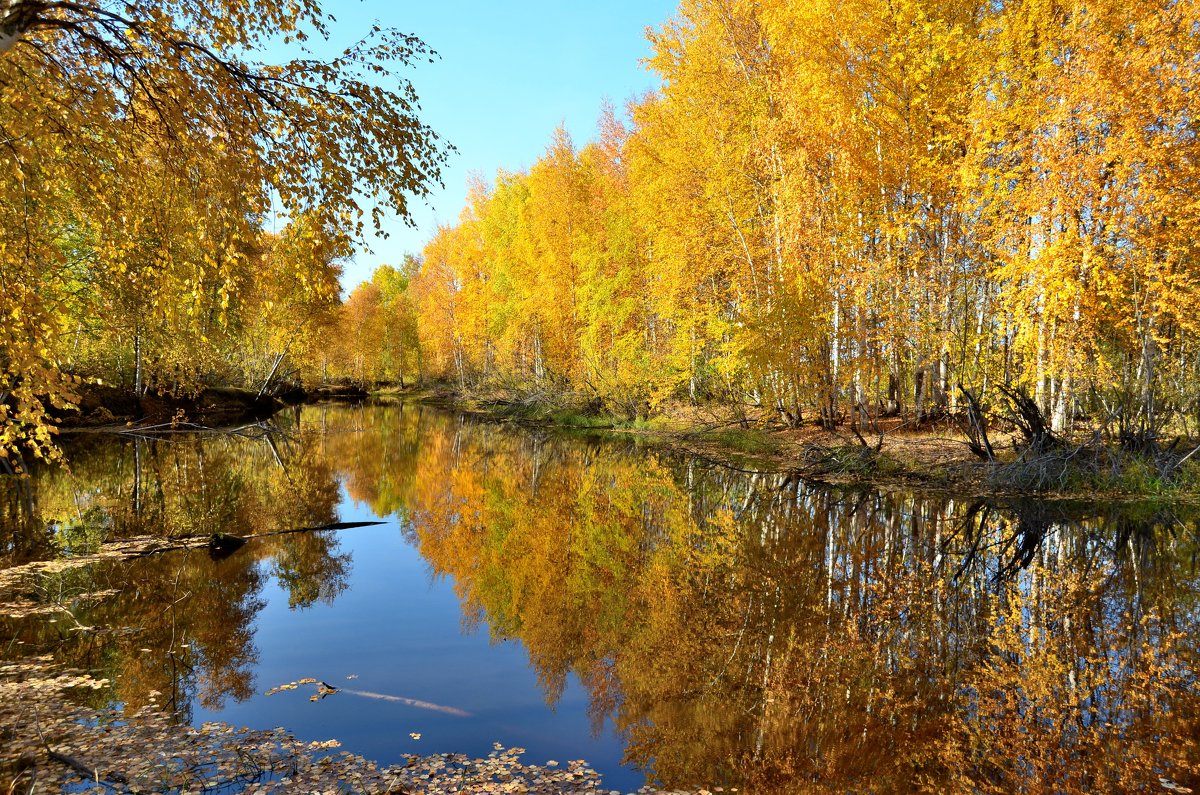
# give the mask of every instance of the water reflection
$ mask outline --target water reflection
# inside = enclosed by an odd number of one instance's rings
[[[548,701],[556,701],[572,675],[585,683],[595,726],[611,720],[623,734],[628,760],[667,785],[728,784],[763,791],[933,790],[1046,791],[1161,790],[1160,777],[1188,787],[1200,784],[1196,515],[1183,509],[964,501],[948,496],[816,488],[784,475],[746,474],[624,444],[517,431],[412,406],[310,407],[282,433],[256,439],[216,437],[94,442],[71,453],[72,473],[43,473],[33,488],[11,482],[0,500],[0,550],[12,559],[43,554],[50,547],[87,548],[103,537],[145,533],[254,532],[334,522],[339,484],[380,516],[395,515],[436,575],[451,577],[468,623],[524,645]],[[255,690],[254,626],[265,578],[276,578],[296,609],[338,597],[351,564],[330,532],[263,538],[221,562],[194,551],[48,576],[36,588],[40,600],[67,599],[73,615],[57,621],[3,619],[0,632],[77,664],[110,671],[122,700],[139,705],[155,690],[186,714],[194,699],[209,709]],[[114,591],[93,603],[70,595]],[[78,631],[78,625],[133,631]]]
[[[628,455],[607,446],[541,442],[536,437],[465,427],[437,439],[421,460],[426,487],[414,493],[413,522],[423,553],[439,571],[453,576],[465,606],[497,636],[521,638],[551,698],[571,671],[589,685],[596,717],[611,714],[628,736],[628,755],[668,783],[745,781],[758,789],[905,790],[917,784],[1009,792],[1025,787],[1078,791],[1157,787],[1160,774],[1190,782],[1197,764],[1195,524],[1166,511],[1095,513],[1082,522],[1079,505],[964,503],[951,498],[812,488],[783,476],[746,475],[669,457]]]
[[[216,710],[229,699],[244,700],[255,692],[254,619],[263,606],[260,596],[266,577],[274,577],[287,591],[290,605],[299,608],[334,599],[345,587],[350,558],[339,552],[336,534],[326,531],[258,539],[230,557],[215,561],[205,550],[149,556],[125,563],[109,563],[54,573],[18,585],[23,597],[42,606],[54,620],[0,618],[0,638],[11,638],[10,653],[51,650],[70,665],[99,670],[115,682],[114,697],[138,707],[155,698],[188,719],[194,702]],[[3,548],[10,564],[56,551],[66,555],[95,551],[103,541],[146,535],[174,537],[217,532],[247,534],[332,523],[339,494],[336,475],[319,445],[319,434],[292,430],[285,433],[246,435],[171,435],[156,439],[87,438],[67,445],[71,470],[46,469],[32,483],[10,480],[0,504],[15,506],[4,516],[8,542]]]

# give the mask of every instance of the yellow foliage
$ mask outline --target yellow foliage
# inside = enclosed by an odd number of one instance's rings
[[[1196,338],[1200,175],[1195,169],[1200,26],[1195,3],[1008,3],[853,0],[682,0],[675,17],[649,35],[661,90],[630,102],[628,130],[607,109],[600,140],[577,151],[561,130],[529,173],[499,175],[493,186],[476,186],[459,225],[438,230],[417,280],[431,300],[416,310],[432,376],[470,384],[505,384],[532,392],[563,387],[636,415],[669,396],[765,407],[793,425],[811,411],[828,424],[883,412],[935,417],[956,408],[961,384],[986,397],[997,382],[1028,388],[1059,431],[1081,414],[1160,428],[1164,411],[1197,419]]]
[[[136,388],[182,389],[201,381],[268,379],[273,358],[312,346],[311,333],[337,298],[335,261],[366,229],[362,198],[370,199],[375,227],[387,210],[404,215],[410,195],[423,196],[437,176],[447,150],[413,113],[416,95],[405,80],[391,93],[372,84],[388,67],[430,54],[417,38],[377,28],[331,63],[305,57],[272,66],[251,60],[259,46],[282,36],[284,44],[326,34],[327,16],[316,3],[166,0],[147,5],[0,3],[0,142],[0,235],[0,316],[8,319],[0,333],[0,461],[20,460],[22,449],[43,455],[52,453],[49,409],[64,409],[78,398],[68,375],[101,375]],[[292,224],[279,238],[265,231],[268,212],[279,210]]]

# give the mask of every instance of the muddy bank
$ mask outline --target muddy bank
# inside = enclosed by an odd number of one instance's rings
[[[84,384],[80,389],[78,408],[74,410],[56,410],[53,416],[60,429],[67,430],[133,423],[144,424],[183,422],[215,426],[257,421],[268,418],[286,405],[275,397],[233,387],[207,387],[194,394],[172,395],[149,392],[140,396],[130,390],[102,384]]]
[[[351,384],[334,383],[308,386],[293,385],[276,394],[259,394],[255,391],[236,387],[206,387],[193,394],[168,395],[151,391],[138,397],[132,390],[101,384],[85,384],[80,387],[79,401],[76,409],[56,409],[51,414],[60,430],[98,429],[129,424],[144,426],[173,423],[217,427],[256,422],[269,418],[287,406],[326,401],[362,401],[370,394],[363,387]]]

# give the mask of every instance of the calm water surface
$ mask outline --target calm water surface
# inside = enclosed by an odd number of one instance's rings
[[[74,617],[0,618],[0,646],[6,657],[45,651],[114,679],[113,697],[133,706],[155,699],[191,722],[217,720],[255,728],[286,726],[304,739],[338,738],[348,750],[390,763],[407,753],[489,753],[494,742],[526,748],[530,762],[587,758],[611,787],[725,785],[760,791],[957,789],[1001,792],[1035,784],[1048,791],[1135,789],[1164,792],[1160,778],[1184,787],[1200,784],[1196,514],[1181,507],[986,502],[925,495],[816,487],[784,475],[743,472],[635,446],[475,423],[446,412],[399,404],[303,408],[263,434],[75,439],[67,447],[71,468],[0,486],[0,553],[8,563],[92,549],[102,540],[142,534],[249,533],[363,520],[381,525],[259,538],[219,561],[200,551],[174,552],[43,576],[23,596],[69,606]],[[315,702],[311,685],[266,695],[271,688],[310,676],[341,689]]]

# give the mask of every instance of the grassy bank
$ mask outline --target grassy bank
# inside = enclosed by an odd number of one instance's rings
[[[488,420],[574,432],[636,438],[644,444],[693,454],[736,468],[791,472],[811,480],[836,484],[858,484],[943,490],[972,495],[1026,495],[1053,498],[1121,500],[1200,501],[1200,455],[1197,440],[1176,439],[1171,445],[1136,451],[1103,442],[1090,432],[1064,437],[1035,451],[1014,426],[992,429],[993,457],[986,461],[971,450],[970,438],[955,418],[915,426],[900,419],[882,420],[877,429],[859,434],[847,426],[828,430],[812,423],[787,428],[760,416],[739,414],[727,406],[672,404],[651,418],[629,419],[590,409],[586,405],[466,395],[448,389],[424,388],[392,392],[393,396],[467,413]]]

